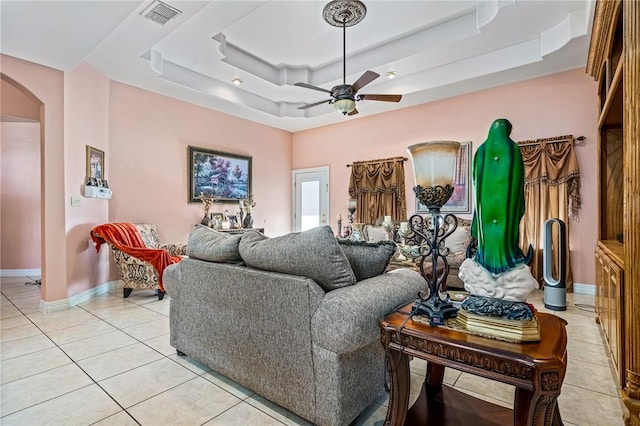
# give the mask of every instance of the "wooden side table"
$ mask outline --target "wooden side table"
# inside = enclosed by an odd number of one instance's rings
[[[519,344],[505,342],[481,337],[441,327],[433,327],[414,322],[410,319],[402,326],[411,311],[411,303],[380,321],[382,343],[387,353],[387,366],[391,379],[391,393],[385,425],[479,425],[551,426],[562,425],[557,400],[566,371],[566,321],[553,315],[537,313],[542,341]],[[469,373],[516,386],[514,406],[512,410],[477,399],[447,386],[442,386],[445,366]],[[412,408],[408,410],[410,382],[409,355],[428,361],[426,377],[421,394]]]

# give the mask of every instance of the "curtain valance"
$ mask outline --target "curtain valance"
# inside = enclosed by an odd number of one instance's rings
[[[390,215],[395,220],[404,220],[406,216],[406,204],[404,174],[404,157],[395,157],[384,159],[353,162],[349,187],[349,195],[357,200],[357,207],[358,222],[367,223],[375,223],[379,216]]]

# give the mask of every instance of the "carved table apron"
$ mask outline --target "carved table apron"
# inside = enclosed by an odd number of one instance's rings
[[[562,424],[557,404],[557,400],[566,371],[566,321],[553,315],[537,313],[542,341],[518,344],[485,338],[441,327],[432,327],[408,320],[402,327],[410,312],[412,304],[408,304],[380,321],[382,343],[387,353],[387,368],[390,375],[391,392],[385,425],[423,424],[436,425],[503,425],[507,424],[545,426]],[[442,384],[445,366],[472,374],[516,386],[514,406],[512,410],[479,400]],[[428,361],[425,381],[420,395],[412,409],[408,410],[410,380],[409,355]]]

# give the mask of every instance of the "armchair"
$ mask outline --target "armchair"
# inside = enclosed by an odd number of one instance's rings
[[[138,259],[120,250],[113,245],[110,245],[113,255],[115,261],[118,266],[123,284],[123,297],[127,298],[134,289],[158,289],[158,299],[162,300],[166,292],[160,289],[158,272],[155,267],[149,263]],[[177,255],[182,256],[186,255],[186,244],[160,244],[157,228],[154,224],[134,224],[140,233],[146,248],[165,249],[172,255]]]

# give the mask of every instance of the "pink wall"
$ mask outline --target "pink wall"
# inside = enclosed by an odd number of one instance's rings
[[[582,208],[579,222],[569,222],[574,280],[578,283],[591,284],[595,283],[594,249],[596,242],[596,157],[597,87],[594,81],[580,69],[509,85],[361,119],[346,119],[344,123],[295,133],[293,137],[293,169],[330,165],[331,209],[330,217],[334,222],[338,212],[345,218],[350,169],[344,166],[354,161],[407,155],[406,147],[415,143],[439,139],[465,141],[473,141],[473,151],[485,140],[490,125],[495,118],[508,118],[513,124],[512,139],[526,140],[570,134],[587,136],[586,144],[576,148],[581,171],[581,184]],[[413,171],[412,164],[408,161],[405,165],[408,216],[415,212]]]
[[[291,190],[291,133],[245,120],[119,83],[112,82],[110,96],[110,145],[106,155],[109,164],[107,178],[114,195],[109,204],[109,221],[151,222],[157,224],[162,242],[185,242],[193,225],[200,222],[203,212],[200,203],[188,204],[187,149],[189,145],[219,151],[251,156],[253,173],[252,190],[257,204],[254,210],[254,227],[264,227],[267,235],[283,234],[290,231]],[[221,212],[225,209],[235,212],[238,206],[234,204],[213,205],[211,212]]]
[[[16,86],[28,89],[33,102],[41,102],[42,144],[41,171],[43,301],[62,300],[115,277],[108,272],[106,249],[97,256],[87,245],[88,230],[95,224],[110,221],[152,222],[158,225],[162,240],[169,242],[185,242],[191,227],[203,216],[200,204],[187,204],[187,145],[253,156],[253,190],[257,203],[254,213],[256,227],[265,227],[267,234],[276,235],[290,232],[291,169],[330,165],[332,219],[337,212],[346,215],[345,203],[349,174],[345,164],[354,161],[406,154],[406,146],[421,141],[437,139],[473,140],[474,149],[485,139],[489,124],[497,117],[507,117],[514,125],[513,138],[519,140],[570,134],[587,136],[587,145],[576,148],[582,172],[582,209],[580,222],[570,222],[574,277],[580,283],[594,283],[593,248],[595,244],[596,213],[596,84],[580,70],[573,71],[361,119],[348,119],[343,123],[293,134],[111,81],[84,63],[65,75],[59,71],[2,55],[0,65],[3,78]],[[70,198],[81,194],[85,173],[85,148],[87,144],[106,151],[106,176],[115,194],[110,201],[81,198],[80,208],[70,207]],[[412,166],[406,162],[409,215],[414,212]],[[215,205],[212,211],[234,210],[236,205]],[[9,192],[15,191],[15,184],[11,183]]]
[[[67,297],[66,272],[67,268],[64,199],[65,201],[64,168],[65,159],[64,138],[64,87],[63,72],[5,55],[0,55],[0,72],[18,85],[29,91],[32,97],[42,103],[40,122],[42,126],[41,141],[41,190],[42,262],[42,275],[41,298],[46,301],[60,300]]]
[[[40,117],[40,104],[27,96],[27,95],[20,90],[4,80],[0,80],[1,111],[3,116],[7,115],[13,117],[25,118],[28,120],[39,121]]]
[[[41,269],[41,248],[40,167],[40,123],[4,122],[0,124],[0,224],[1,243],[0,256],[0,269]]]
[[[84,62],[70,71],[65,74],[65,193],[67,270],[67,297],[74,295],[108,281],[118,279],[118,275],[109,275],[109,251],[106,246],[97,254],[93,246],[88,244],[89,234],[92,227],[109,221],[109,200],[86,198],[82,196],[86,174],[86,145],[109,152],[109,92],[110,80]],[[80,207],[71,207],[71,197],[80,197]],[[108,174],[110,159],[106,155],[105,166]]]

